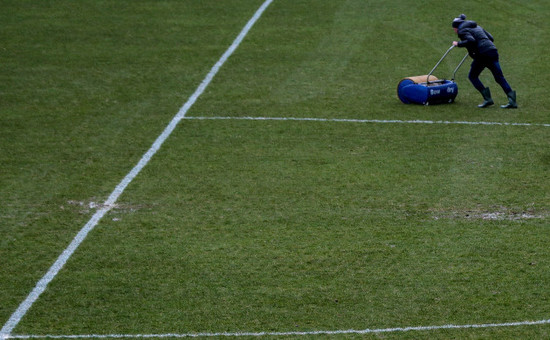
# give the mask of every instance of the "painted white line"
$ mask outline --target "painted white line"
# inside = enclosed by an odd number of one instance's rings
[[[278,121],[306,121],[329,122],[369,123],[390,124],[426,124],[467,125],[484,125],[507,126],[521,126],[544,127],[550,127],[550,124],[542,123],[522,123],[500,122],[488,122],[480,121],[482,122],[470,121],[449,121],[417,120],[380,120],[358,119],[319,118],[307,118],[285,117],[236,117],[226,116],[210,117],[190,116],[184,118],[188,120],[255,120]]]
[[[69,339],[88,338],[95,339],[118,338],[167,338],[171,337],[175,338],[198,337],[235,337],[292,336],[327,335],[362,334],[394,333],[398,332],[421,331],[427,331],[449,329],[477,329],[501,327],[528,326],[550,324],[550,319],[545,320],[501,323],[461,325],[420,326],[412,327],[404,327],[356,330],[351,329],[347,330],[337,330],[313,331],[271,332],[238,332],[232,333],[228,332],[218,333],[176,333],[154,334],[98,334],[76,335],[11,335],[7,338],[14,339]]]
[[[47,286],[55,277],[75,251],[106,213],[111,210],[117,200],[124,190],[148,163],[153,156],[173,131],[179,122],[204,91],[221,67],[241,43],[249,31],[273,0],[266,0],[259,8],[247,23],[232,44],[213,67],[195,91],[174,117],[162,133],[155,141],[151,147],[142,157],[138,163],[115,188],[103,205],[103,208],[99,209],[79,232],[68,246],[57,259],[47,272],[37,283],[31,292],[10,317],[0,331],[0,339],[8,338],[14,329],[34,303],[45,290]]]

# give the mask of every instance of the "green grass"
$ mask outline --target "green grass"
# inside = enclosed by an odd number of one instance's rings
[[[550,202],[550,128],[542,126],[506,126],[421,124],[384,124],[305,121],[195,120],[184,120],[120,198],[116,207],[104,217],[16,328],[13,334],[74,334],[305,331],[496,323],[548,319],[550,272],[549,234]],[[0,4],[0,254],[0,325],[4,323],[95,211],[89,204],[102,202],[134,166],[241,30],[263,1],[200,1],[50,1],[5,1]],[[545,14],[550,8],[545,1],[468,1],[451,5],[433,1],[274,1],[189,112],[188,116],[228,116],[475,121],[550,124],[545,85],[550,32]],[[427,73],[455,38],[449,22],[463,11],[495,35],[505,75],[518,93],[519,110],[476,109],[480,96],[467,81],[468,63],[458,72],[459,95],[455,104],[427,107],[401,104],[394,93],[400,78]],[[550,325],[383,333],[372,338],[548,338]],[[463,54],[454,50],[435,75],[447,78]],[[492,88],[497,104],[506,99],[488,72],[481,79]]]

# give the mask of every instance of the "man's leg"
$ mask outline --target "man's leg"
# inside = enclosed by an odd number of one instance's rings
[[[512,90],[511,86],[509,84],[506,80],[504,76],[497,56],[497,59],[488,64],[487,66],[492,73],[496,82],[501,86],[503,90],[506,94],[508,98],[508,104],[502,105],[501,104],[501,108],[517,108],[516,96],[516,92]]]
[[[468,76],[470,81],[477,90],[483,95],[484,101],[482,104],[478,105],[479,108],[485,108],[489,106],[494,104],[494,101],[492,100],[490,90],[483,85],[479,78],[479,76],[486,66],[483,62],[475,58],[471,65],[470,71]]]
[[[512,91],[512,89],[508,82],[506,80],[503,74],[500,64],[498,60],[497,60],[488,64],[487,66],[492,73],[495,80],[502,88],[505,93],[507,94]]]
[[[482,62],[476,59],[475,58],[471,65],[470,71],[468,77],[471,82],[476,89],[481,93],[485,88],[481,81],[480,82],[479,76],[483,70],[484,70],[485,66]]]

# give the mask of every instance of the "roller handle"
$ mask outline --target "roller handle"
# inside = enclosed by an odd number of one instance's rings
[[[454,81],[456,74],[458,70],[464,62],[468,56],[469,55],[467,52],[465,56],[464,56],[462,60],[455,69],[453,73],[453,77],[452,77],[451,81]]]
[[[442,61],[447,55],[455,46],[453,45],[452,44],[449,48],[437,63],[430,72],[427,77],[426,82],[428,85],[429,83],[429,78]]]

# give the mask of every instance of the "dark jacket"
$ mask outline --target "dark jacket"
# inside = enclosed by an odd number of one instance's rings
[[[485,30],[474,21],[464,21],[458,28],[458,37],[462,40],[458,42],[458,47],[466,47],[470,56],[474,59],[481,56],[493,55],[497,50],[497,49],[493,42],[494,40],[493,36]]]

